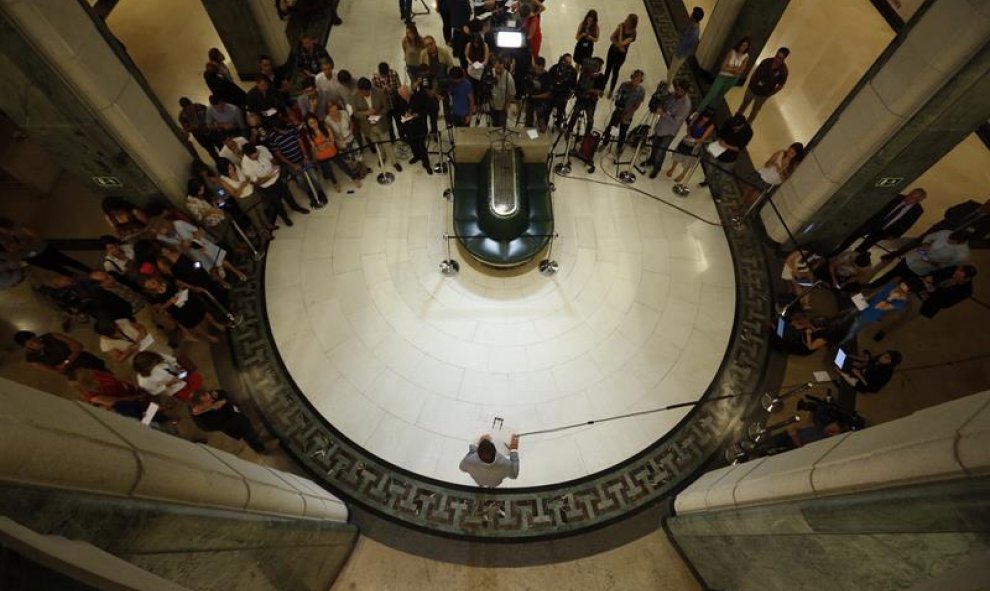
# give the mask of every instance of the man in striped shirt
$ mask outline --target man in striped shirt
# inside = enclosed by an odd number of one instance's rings
[[[308,150],[298,130],[290,123],[281,123],[269,143],[275,158],[282,166],[284,171],[309,195],[311,207],[318,209],[323,207],[329,202],[322,186],[322,181],[309,157]]]

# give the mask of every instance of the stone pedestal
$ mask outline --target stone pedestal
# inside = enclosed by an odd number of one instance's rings
[[[251,81],[259,72],[259,56],[263,54],[270,55],[277,65],[289,55],[283,43],[274,45],[270,40],[277,39],[277,34],[272,34],[277,26],[272,23],[267,8],[258,5],[252,0],[203,0],[203,5],[222,41],[230,59],[242,81]],[[273,11],[275,5],[271,2],[264,2]],[[283,56],[281,61],[276,54]],[[260,21],[259,15],[265,19]]]

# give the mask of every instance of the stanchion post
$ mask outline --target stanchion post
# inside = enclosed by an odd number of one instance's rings
[[[237,221],[231,218],[230,220],[230,224],[241,239],[249,248],[255,261],[261,261],[264,257],[264,253],[259,251],[253,244],[244,231],[237,222]]]
[[[377,142],[373,143],[378,161],[380,172],[377,176],[377,182],[382,185],[391,184],[395,179],[394,174],[384,169],[384,162],[379,144]]]

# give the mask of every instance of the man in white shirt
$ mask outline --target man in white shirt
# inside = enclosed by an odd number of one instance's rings
[[[486,488],[495,488],[506,478],[514,479],[518,477],[519,469],[519,460],[518,453],[519,435],[512,435],[509,445],[509,457],[498,452],[490,435],[480,436],[479,442],[470,444],[468,454],[460,461],[459,469],[471,476],[478,486]]]
[[[248,142],[247,138],[236,136],[224,137],[223,144],[223,148],[219,151],[219,156],[228,160],[238,166],[240,166],[243,156],[243,148]]]
[[[285,182],[281,179],[279,167],[269,150],[263,146],[256,146],[248,142],[242,149],[244,156],[241,162],[241,169],[244,174],[264,197],[268,208],[275,216],[280,217],[287,226],[292,226],[293,222],[289,218],[284,206],[285,203],[294,210],[301,213],[308,214],[309,210],[298,205],[291,194]],[[269,221],[273,217],[269,213]]]
[[[342,87],[334,71],[334,64],[332,60],[325,60],[320,63],[321,71],[314,78],[317,90],[325,94],[328,99],[339,104],[343,98],[341,91]]]
[[[907,279],[926,276],[942,268],[962,264],[968,261],[970,254],[969,241],[971,236],[965,231],[940,230],[927,235],[922,238],[922,244],[908,252],[898,264],[880,278],[872,282],[871,286],[883,285],[894,279]]]

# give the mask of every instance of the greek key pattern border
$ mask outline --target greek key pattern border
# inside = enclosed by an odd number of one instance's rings
[[[400,524],[432,533],[479,540],[536,539],[568,535],[614,522],[675,493],[701,469],[755,405],[757,390],[770,352],[766,327],[771,320],[770,280],[761,244],[749,227],[724,226],[734,260],[737,294],[734,330],[720,370],[702,399],[731,394],[743,396],[695,408],[676,428],[643,452],[619,465],[577,481],[531,488],[486,490],[450,484],[413,474],[381,460],[345,438],[313,409],[287,373],[274,346],[268,326],[264,296],[248,285],[264,286],[264,263],[255,263],[251,270],[256,280],[235,288],[234,294],[245,317],[242,325],[231,334],[232,350],[248,391],[285,449],[322,485],[344,499]],[[741,213],[739,189],[731,177],[717,174],[708,176],[717,195],[718,212],[723,221]],[[665,51],[669,53],[677,37],[664,0],[647,0],[646,6]]]

